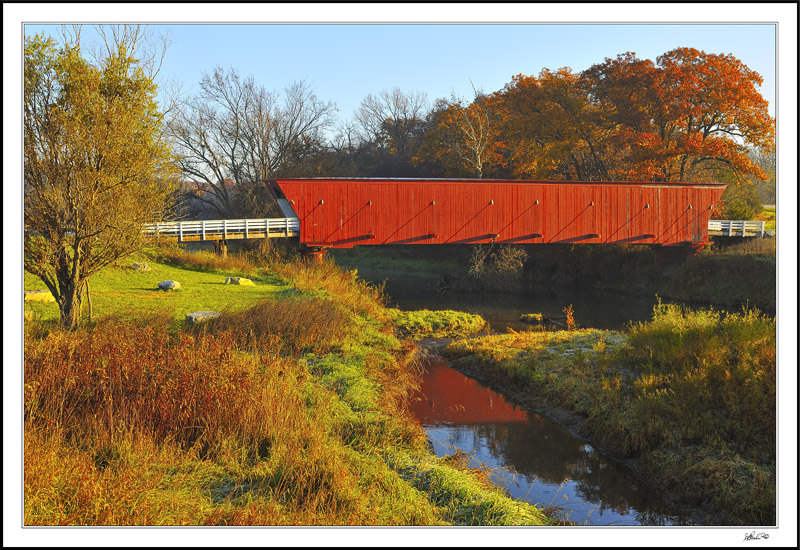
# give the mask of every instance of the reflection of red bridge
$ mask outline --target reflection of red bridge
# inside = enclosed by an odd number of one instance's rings
[[[482,386],[476,381],[461,374],[448,366],[442,359],[431,363],[428,367],[428,373],[424,378],[419,393],[412,398],[411,409],[416,418],[424,425],[436,425],[449,424],[453,425],[527,422],[529,418],[526,412],[505,400],[503,396]],[[437,396],[432,399],[427,396]]]
[[[416,179],[275,179],[270,181],[287,217],[299,218],[301,244],[318,249],[372,244],[525,243],[627,243],[665,245],[689,245],[707,240],[711,209],[719,200],[725,188],[724,184],[582,182],[556,182],[509,180]]]

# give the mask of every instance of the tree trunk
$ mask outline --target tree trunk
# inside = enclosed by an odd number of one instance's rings
[[[80,293],[78,285],[69,282],[65,284],[60,284],[60,298],[58,303],[60,312],[60,323],[63,328],[67,330],[75,330],[80,324]]]
[[[87,278],[86,283],[86,294],[88,309],[88,319],[90,323],[92,322],[93,314],[92,304],[91,299],[89,283],[89,281]]]

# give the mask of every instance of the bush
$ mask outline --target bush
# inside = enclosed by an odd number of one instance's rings
[[[720,200],[722,207],[718,212],[719,218],[730,220],[751,220],[762,211],[761,201],[755,186],[751,184],[742,184],[734,183],[728,185]]]
[[[414,338],[452,338],[473,335],[487,326],[486,321],[480,316],[463,312],[450,310],[430,311],[431,310],[403,311],[391,308],[390,312],[396,325],[403,336]]]

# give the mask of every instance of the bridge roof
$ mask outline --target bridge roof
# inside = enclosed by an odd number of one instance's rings
[[[619,181],[535,180],[513,179],[436,178],[404,178],[374,177],[366,178],[344,177],[314,177],[312,178],[271,178],[270,181],[277,182],[296,182],[325,184],[326,183],[347,182],[373,184],[389,184],[406,183],[413,184],[436,183],[470,184],[479,185],[493,184],[536,185],[593,186],[617,186],[621,185],[632,186],[659,187],[687,187],[691,188],[704,187],[724,188],[728,184],[712,182],[653,182]]]

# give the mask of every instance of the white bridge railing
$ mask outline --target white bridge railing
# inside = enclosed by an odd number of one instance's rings
[[[174,237],[180,241],[185,240],[201,240],[236,239],[256,237],[289,237],[299,235],[300,223],[299,218],[266,218],[262,219],[216,220],[166,222],[154,224],[146,224],[143,229],[144,233],[155,236]]]
[[[290,237],[299,235],[300,222],[296,217],[283,218],[187,221],[146,224],[142,230],[145,234],[175,238],[179,241],[186,240],[199,240],[236,239],[256,237]],[[709,235],[724,236],[758,236],[765,237],[765,221],[724,220],[709,220],[708,226]]]
[[[764,237],[766,233],[765,228],[765,221],[728,220],[709,220],[708,227],[709,235],[726,236],[757,236]]]

